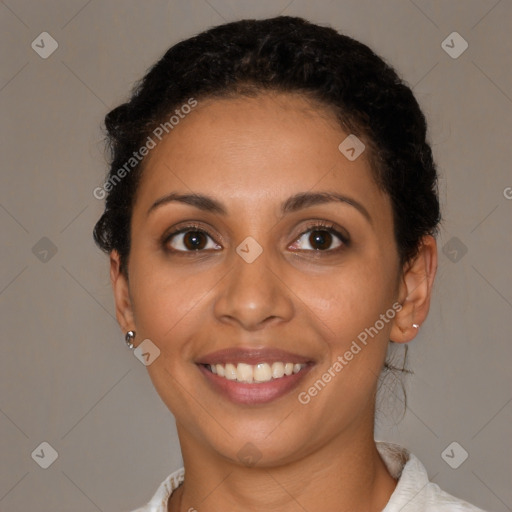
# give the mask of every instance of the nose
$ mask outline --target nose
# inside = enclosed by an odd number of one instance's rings
[[[237,254],[233,254],[231,270],[223,280],[214,305],[214,314],[219,321],[236,325],[248,331],[254,331],[259,330],[272,323],[288,322],[293,316],[294,310],[292,298],[292,293],[278,274],[278,270],[271,268],[265,251],[254,261],[249,264]]]

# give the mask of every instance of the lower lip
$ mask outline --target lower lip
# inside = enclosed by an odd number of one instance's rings
[[[268,403],[281,397],[292,391],[296,387],[309,371],[312,366],[308,365],[297,373],[262,383],[254,383],[250,384],[227,379],[214,374],[203,365],[197,365],[215,391],[219,392],[237,404],[242,404],[251,405]]]

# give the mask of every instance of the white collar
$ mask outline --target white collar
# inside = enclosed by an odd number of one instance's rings
[[[485,512],[462,500],[456,498],[441,490],[438,485],[429,481],[427,472],[420,460],[402,446],[395,444],[376,440],[376,447],[389,472],[393,478],[398,479],[397,485],[386,506],[382,512]],[[173,492],[184,480],[184,467],[170,474],[160,485],[156,492],[146,506],[132,512],[166,512],[169,498]]]

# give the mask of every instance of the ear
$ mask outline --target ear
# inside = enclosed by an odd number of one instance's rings
[[[399,285],[398,300],[403,307],[395,316],[390,335],[390,340],[399,343],[410,342],[417,334],[418,328],[425,320],[429,311],[432,289],[437,267],[437,246],[435,238],[429,234],[422,238],[417,256],[411,261],[405,264]]]
[[[132,306],[131,298],[129,292],[128,279],[126,275],[120,271],[120,258],[118,252],[114,250],[110,252],[110,277],[114,295],[116,311],[116,317],[119,324],[124,333],[130,330],[135,330],[135,321]]]

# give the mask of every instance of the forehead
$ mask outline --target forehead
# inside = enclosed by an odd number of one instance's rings
[[[142,178],[137,195],[136,208],[149,207],[152,201],[175,190],[213,195],[225,203],[239,207],[260,201],[281,200],[295,193],[320,189],[352,194],[369,203],[368,209],[384,207],[387,199],[374,182],[366,152],[353,161],[348,160],[337,147],[350,135],[343,131],[333,114],[297,95],[287,94],[265,94],[249,98],[211,99],[202,101],[173,128],[146,157]]]

